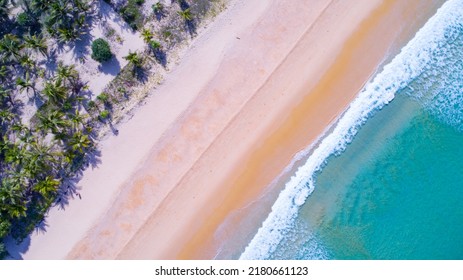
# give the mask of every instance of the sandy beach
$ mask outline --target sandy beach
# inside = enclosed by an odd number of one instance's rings
[[[214,258],[222,240],[215,235],[223,221],[261,196],[265,189],[291,161],[295,154],[315,141],[345,109],[371,75],[405,43],[438,7],[438,1],[328,1],[295,0],[289,5],[280,1],[251,1],[233,0],[230,5],[195,41],[182,60],[130,119],[118,126],[120,134],[101,141],[101,162],[97,168],[86,170],[80,182],[82,199],[76,199],[64,210],[55,208],[50,211],[46,233],[34,233],[22,257],[26,259],[169,259]],[[248,229],[248,235],[257,229]],[[229,235],[238,234],[231,229]]]

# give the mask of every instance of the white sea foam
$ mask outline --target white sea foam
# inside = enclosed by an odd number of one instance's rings
[[[352,140],[358,130],[375,111],[379,110],[393,99],[396,93],[406,87],[425,70],[429,70],[433,57],[440,52],[446,41],[456,36],[455,30],[460,30],[463,25],[463,0],[452,0],[445,3],[437,12],[389,64],[385,66],[382,72],[375,77],[373,81],[367,84],[336,124],[332,132],[324,137],[320,144],[308,159],[305,164],[301,166],[286,184],[273,206],[270,214],[240,257],[240,259],[265,259],[270,257],[286,234],[291,229],[298,214],[298,210],[315,188],[314,183],[316,173],[321,170],[330,155],[339,155]]]

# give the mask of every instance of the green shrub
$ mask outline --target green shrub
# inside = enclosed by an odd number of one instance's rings
[[[93,41],[92,46],[92,53],[91,57],[95,60],[101,63],[102,63],[109,60],[113,55],[110,49],[108,42],[101,38],[100,38]]]
[[[171,31],[167,30],[165,31],[163,31],[162,34],[165,39],[168,39],[172,37],[173,33]]]
[[[25,12],[23,12],[18,14],[16,20],[19,26],[25,27],[30,26],[34,24],[34,18],[30,16],[30,15]]]
[[[135,0],[135,3],[140,6],[144,4],[145,2],[145,0]]]
[[[109,38],[113,37],[116,33],[116,30],[110,27],[105,31],[105,37]]]
[[[103,92],[102,94],[101,92],[101,94],[97,96],[97,99],[105,103],[109,100],[109,95]]]
[[[105,110],[101,111],[99,115],[101,119],[105,119],[109,117],[109,111]]]
[[[149,43],[150,47],[155,50],[159,49],[161,48],[161,44],[158,41],[152,40]]]
[[[96,107],[96,103],[92,100],[87,103],[87,104],[89,108],[95,108]]]

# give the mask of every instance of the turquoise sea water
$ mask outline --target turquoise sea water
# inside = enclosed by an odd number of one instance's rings
[[[240,257],[246,259],[463,259],[463,5],[463,1],[451,0],[446,3],[394,60],[383,69],[364,89],[328,135],[313,149],[307,152],[307,160],[286,184],[261,228]]]

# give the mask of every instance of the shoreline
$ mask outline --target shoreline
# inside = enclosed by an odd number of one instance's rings
[[[286,171],[296,154],[316,144],[336,121],[368,80],[375,75],[378,70],[391,60],[435,12],[443,3],[439,2],[408,1],[408,3],[399,3],[391,1],[387,1],[372,12],[359,26],[348,40],[337,60],[320,81],[310,91],[306,90],[304,100],[298,105],[288,110],[290,114],[285,123],[266,139],[261,139],[260,148],[251,152],[241,164],[235,166],[235,173],[222,181],[224,187],[235,184],[242,187],[259,185],[261,193],[246,195],[246,200],[233,199],[233,203],[221,208],[228,208],[221,213],[216,210],[209,220],[209,228],[205,227],[194,237],[178,256],[183,259],[208,258],[215,257],[226,258],[237,257],[235,246],[245,247],[258,229],[265,218],[262,213],[269,213],[278,192],[292,173]],[[306,143],[296,134],[308,127],[314,128],[308,121],[312,118],[303,115],[311,111],[317,111],[312,107],[320,105],[320,100],[315,95],[321,96],[322,92],[333,84],[334,92],[341,90],[346,91],[346,87],[338,86],[343,75],[350,77],[348,73],[338,69],[344,66],[349,71],[348,61],[355,61],[356,67],[361,63],[360,69],[365,70],[363,80],[356,80],[359,86],[357,91],[352,87],[344,107],[336,106],[339,110],[336,116],[326,121],[325,125],[306,139]],[[260,163],[277,161],[283,159],[287,163],[270,170],[271,166],[259,168]],[[284,130],[293,132],[292,138],[299,146],[276,140],[280,135],[280,139],[288,138],[288,134]],[[225,235],[233,252],[222,252],[223,243],[220,234]],[[271,156],[271,151],[282,145],[286,151],[286,155]],[[380,42],[385,44],[373,52],[370,48]],[[366,60],[360,59],[366,50],[371,57]],[[394,34],[386,31],[400,28],[401,32]],[[249,217],[256,211],[261,213],[259,217]],[[280,175],[265,178],[267,173]],[[408,17],[413,17],[413,21],[405,22]],[[254,225],[250,230],[245,227],[250,224]],[[418,15],[414,14],[417,9],[422,12]],[[290,170],[298,168],[296,163]],[[242,168],[242,166],[252,166],[253,168]],[[256,197],[264,202],[256,202]],[[251,206],[255,203],[265,205]],[[311,88],[305,84],[304,89]],[[315,103],[311,98],[318,99]],[[211,244],[211,240],[216,243]]]
[[[245,3],[235,0],[225,12],[216,18],[206,32],[198,37],[179,66],[168,75],[164,83],[155,91],[163,93],[149,97],[130,120],[120,125],[120,136],[107,138],[102,144],[103,161],[99,169],[86,171],[80,184],[84,186],[81,201],[75,201],[63,212],[57,210],[50,222],[50,232],[33,240],[33,249],[26,253],[25,258],[143,259],[200,258],[212,258],[219,242],[211,244],[216,230],[232,211],[244,207],[261,194],[272,179],[287,165],[294,155],[317,137],[345,108],[367,80],[357,77],[355,83],[345,82],[354,90],[341,101],[333,94],[323,103],[320,95],[329,85],[328,81],[318,90],[320,96],[307,94],[307,88],[316,88],[316,81],[323,83],[323,72],[311,59],[319,60],[317,65],[330,69],[335,60],[335,52],[343,49],[342,41],[355,26],[343,25],[337,26],[348,4],[335,3],[337,9],[326,9],[332,1],[319,2],[309,7],[309,1],[298,0],[302,5],[294,8],[275,3]],[[309,132],[299,134],[294,125],[282,130],[284,123],[304,122],[302,117],[291,119],[288,112],[297,110],[297,105],[307,98],[312,107],[319,107],[312,114],[324,113],[324,119]],[[339,32],[341,42],[329,48],[321,45],[304,50],[300,42],[322,44],[320,38],[331,39],[330,35],[305,33],[306,26],[299,26],[300,20],[312,21],[316,24],[329,26],[329,31]],[[378,51],[378,58],[370,60],[357,75],[368,78],[380,63],[388,48]],[[361,8],[364,16],[380,2],[366,1],[362,5],[359,0],[357,10],[347,13],[355,21]],[[307,53],[311,50],[314,57],[289,56],[291,52]],[[280,21],[277,13],[285,13],[292,20]],[[318,16],[328,11],[332,15],[323,21]],[[79,226],[71,225],[70,220],[80,220]],[[107,184],[111,186],[112,194],[105,193]],[[300,73],[294,73],[294,65],[299,65]],[[281,146],[281,141],[295,141]],[[382,38],[394,35],[378,34]],[[303,67],[307,59],[311,66]],[[420,6],[414,0],[410,5]],[[256,50],[256,40],[261,44]],[[304,77],[302,81],[292,76]],[[259,165],[259,161],[271,164]],[[335,107],[333,112],[324,112]],[[324,58],[317,58],[321,52]],[[310,25],[309,30],[317,30]],[[309,77],[319,77],[305,81]],[[413,6],[408,13],[414,12]]]

